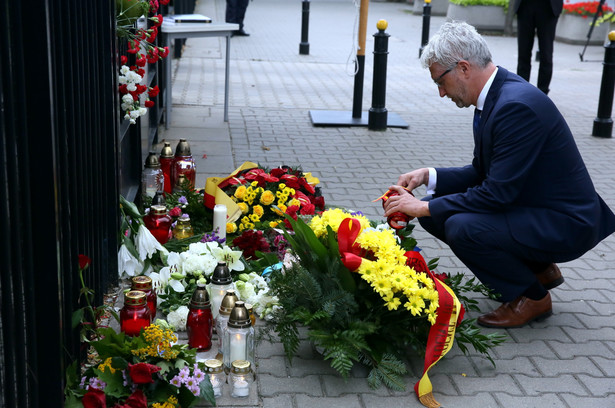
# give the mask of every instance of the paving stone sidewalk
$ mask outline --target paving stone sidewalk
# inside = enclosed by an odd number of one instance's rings
[[[310,56],[298,55],[301,33],[301,0],[253,0],[246,11],[245,28],[252,36],[232,38],[229,123],[223,121],[224,40],[217,38],[187,40],[182,59],[173,61],[173,123],[160,137],[172,141],[186,136],[197,159],[198,185],[204,186],[206,177],[226,175],[245,161],[254,161],[266,166],[297,165],[319,177],[327,203],[360,210],[373,219],[383,219],[380,204],[372,202],[404,171],[428,165],[463,165],[470,162],[472,150],[471,109],[458,109],[448,99],[441,99],[427,72],[418,62],[422,17],[412,14],[413,5],[403,2],[370,2],[363,107],[366,112],[371,103],[373,33],[380,18],[388,21],[389,44],[386,107],[407,122],[410,127],[373,131],[360,127],[313,127],[309,115],[310,110],[352,110],[353,93],[352,59],[356,53],[355,21],[359,12],[352,0],[312,0],[310,6]],[[511,340],[493,351],[496,368],[479,355],[464,356],[456,347],[430,371],[436,398],[445,407],[473,408],[478,407],[615,407],[615,270],[615,237],[611,236],[578,260],[560,265],[567,282],[552,292],[554,315],[545,321],[505,332]],[[421,407],[411,389],[423,370],[420,358],[408,363],[407,392],[368,388],[364,370],[357,369],[347,381],[342,380],[305,340],[292,366],[285,359],[281,345],[264,342],[258,346],[257,393],[244,401],[223,397],[219,406],[281,408],[342,407],[346,408]],[[583,63],[578,56],[583,47],[555,42],[554,73],[550,95],[568,121],[596,187],[609,206],[615,209],[615,139],[590,136],[597,110],[604,52],[602,46],[588,46]],[[440,257],[440,271],[469,273],[452,252],[417,226],[415,235],[427,258]],[[516,70],[516,38],[488,34],[487,38],[496,64]],[[196,11],[223,22],[224,0],[199,0]],[[431,33],[445,21],[445,17],[432,17]],[[481,309],[489,310],[495,306],[492,302],[480,298]],[[532,82],[536,83],[537,63],[532,72]]]

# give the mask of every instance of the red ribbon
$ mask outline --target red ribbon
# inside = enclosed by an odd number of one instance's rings
[[[347,268],[352,272],[356,271],[360,266],[363,259],[360,255],[362,251],[360,247],[354,243],[361,231],[361,226],[360,221],[354,218],[345,218],[340,224],[338,231],[338,244],[342,262],[346,268]]]

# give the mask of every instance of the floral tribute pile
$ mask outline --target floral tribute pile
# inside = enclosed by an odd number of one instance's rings
[[[146,211],[121,197],[122,224],[121,229],[122,244],[118,254],[119,272],[123,280],[140,274],[150,276],[158,296],[159,317],[164,317],[133,341],[109,332],[92,343],[98,354],[94,364],[84,367],[81,387],[68,394],[74,399],[93,398],[102,391],[108,399],[140,398],[139,389],[160,407],[184,406],[180,397],[209,398],[209,380],[199,382],[201,369],[189,359],[193,352],[176,344],[167,350],[180,352],[172,357],[176,363],[165,362],[164,353],[156,356],[144,352],[153,333],[185,331],[189,300],[198,282],[209,283],[218,261],[227,262],[240,299],[253,304],[256,315],[264,321],[259,327],[259,338],[276,335],[274,341],[281,341],[289,361],[299,348],[299,327],[307,327],[309,338],[344,378],[356,363],[369,367],[368,384],[375,388],[383,385],[398,390],[404,390],[405,361],[409,356],[423,355],[425,359],[424,373],[414,388],[424,406],[439,406],[433,397],[428,371],[456,342],[464,353],[470,346],[490,359],[489,350],[504,340],[498,333],[483,335],[473,319],[464,319],[464,310],[477,310],[476,301],[467,296],[468,292],[490,293],[483,285],[462,275],[434,274],[438,260],[425,261],[412,237],[413,224],[394,231],[387,223],[377,223],[356,212],[326,207],[315,178],[299,169],[285,166],[269,170],[250,162],[245,164],[227,177],[209,179],[204,191],[186,191],[166,195],[166,205],[172,218],[188,215],[195,228],[195,236],[181,240],[171,239],[162,246],[145,227],[143,218]],[[226,241],[212,231],[212,208],[221,202],[227,206]],[[130,366],[148,364],[154,386],[149,381],[146,387],[130,376]],[[123,343],[121,354],[108,347],[109,341]],[[153,388],[165,390],[165,394],[148,394]]]
[[[562,14],[569,14],[582,16],[583,18],[592,17],[598,12],[598,7],[601,1],[597,1],[575,2],[573,3],[569,0],[565,0],[563,7]],[[599,18],[603,13],[612,12],[614,9],[607,4],[602,4],[601,11]]]

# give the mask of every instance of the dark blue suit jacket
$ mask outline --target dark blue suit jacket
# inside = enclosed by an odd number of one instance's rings
[[[429,205],[432,218],[442,225],[449,216],[461,212],[505,214],[513,238],[524,245],[551,252],[582,255],[615,230],[615,216],[596,192],[569,128],[558,109],[544,93],[518,76],[500,67],[486,98],[475,143],[473,164],[459,168],[438,168],[436,192]]]

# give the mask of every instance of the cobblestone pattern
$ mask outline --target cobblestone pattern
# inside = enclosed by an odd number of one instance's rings
[[[252,36],[232,38],[230,108],[228,124],[222,121],[224,62],[223,40],[215,38],[188,40],[182,59],[174,62],[174,124],[163,134],[167,141],[187,137],[198,160],[199,186],[210,175],[224,175],[248,159],[266,166],[297,165],[319,177],[327,203],[363,211],[369,218],[382,218],[381,204],[372,202],[403,172],[426,165],[451,166],[468,164],[472,153],[471,110],[458,109],[447,99],[442,99],[418,59],[422,16],[411,15],[412,6],[406,3],[370,2],[363,109],[370,109],[373,37],[377,20],[383,18],[389,22],[387,109],[400,115],[409,125],[408,129],[390,128],[379,133],[359,127],[313,127],[308,110],[351,110],[353,97],[353,67],[355,6],[351,0],[311,0],[309,55],[300,57],[301,3],[284,0],[255,0],[248,6],[245,27]],[[495,368],[485,359],[477,355],[464,356],[456,347],[433,369],[431,377],[438,401],[446,407],[479,407],[615,407],[615,274],[610,264],[615,260],[615,237],[611,236],[578,260],[560,265],[567,282],[552,292],[555,316],[522,329],[506,330],[510,341],[494,350]],[[384,389],[372,390],[366,385],[365,373],[357,369],[347,381],[341,380],[305,339],[296,358],[289,364],[279,343],[262,343],[258,348],[258,399],[235,405],[272,408],[347,407],[420,407],[411,389],[422,371],[422,362],[418,357],[409,363],[406,393]],[[615,181],[613,167],[615,141],[590,136],[597,109],[604,51],[600,46],[588,46],[584,62],[579,61],[580,46],[555,43],[554,77],[550,96],[566,117],[598,191],[609,205],[615,209]],[[428,235],[418,225],[414,233],[427,258],[439,257],[441,271],[468,272],[448,248]],[[516,67],[516,38],[497,36],[487,36],[496,63],[513,71]],[[197,11],[221,20],[224,15],[224,1],[199,2]],[[431,19],[432,34],[445,20],[442,16]],[[495,306],[491,301],[479,299],[481,309],[488,310]],[[537,62],[532,73],[532,83],[536,82]]]

